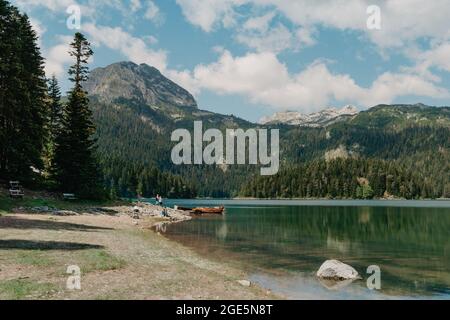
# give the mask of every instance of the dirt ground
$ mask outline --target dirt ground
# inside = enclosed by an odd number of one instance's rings
[[[136,220],[127,215],[102,215],[88,214],[73,216],[58,216],[47,214],[17,214],[0,215],[0,299],[245,299],[272,299],[277,298],[265,289],[252,285],[248,288],[237,282],[246,279],[245,273],[225,264],[210,261],[178,243],[169,240],[148,228],[162,219],[154,217]],[[81,272],[81,290],[68,290],[65,285],[68,278],[67,267],[72,265],[80,266]]]

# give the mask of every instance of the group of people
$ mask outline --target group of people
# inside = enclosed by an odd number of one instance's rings
[[[164,217],[169,217],[168,211],[166,207],[164,207],[163,200],[163,199],[158,193],[155,198],[156,202],[155,205],[162,207],[161,215]],[[141,210],[139,206],[135,205],[133,208],[133,218],[138,219],[139,219],[139,214]],[[139,201],[138,202],[139,204]]]

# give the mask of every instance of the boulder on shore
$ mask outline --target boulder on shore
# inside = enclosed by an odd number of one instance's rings
[[[339,281],[348,280],[352,280],[361,279],[357,271],[352,267],[337,260],[328,260],[322,264],[317,273],[317,277],[324,279]]]
[[[238,280],[237,282],[241,285],[245,287],[249,287],[251,286],[251,282],[247,280]]]

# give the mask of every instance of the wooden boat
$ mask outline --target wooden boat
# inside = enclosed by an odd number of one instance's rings
[[[184,207],[180,206],[175,206],[174,208],[175,210],[186,211],[193,211],[193,208]]]
[[[192,209],[192,212],[195,214],[223,214],[223,213],[225,209],[222,205],[221,207],[207,208],[208,207],[202,208],[196,208]]]

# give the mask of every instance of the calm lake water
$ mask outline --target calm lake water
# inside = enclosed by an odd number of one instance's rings
[[[250,275],[251,280],[272,291],[293,299],[399,299],[450,299],[450,201],[291,201],[171,200],[167,205],[198,206],[215,206],[221,204],[226,205],[226,214],[222,216],[205,216],[186,222],[168,226],[165,231],[166,236],[182,243],[213,259],[242,265]],[[328,283],[321,283],[314,274],[326,259],[338,259],[353,266],[364,279],[340,288]],[[381,267],[381,290],[369,290],[365,282],[369,276],[366,271],[371,264]]]

